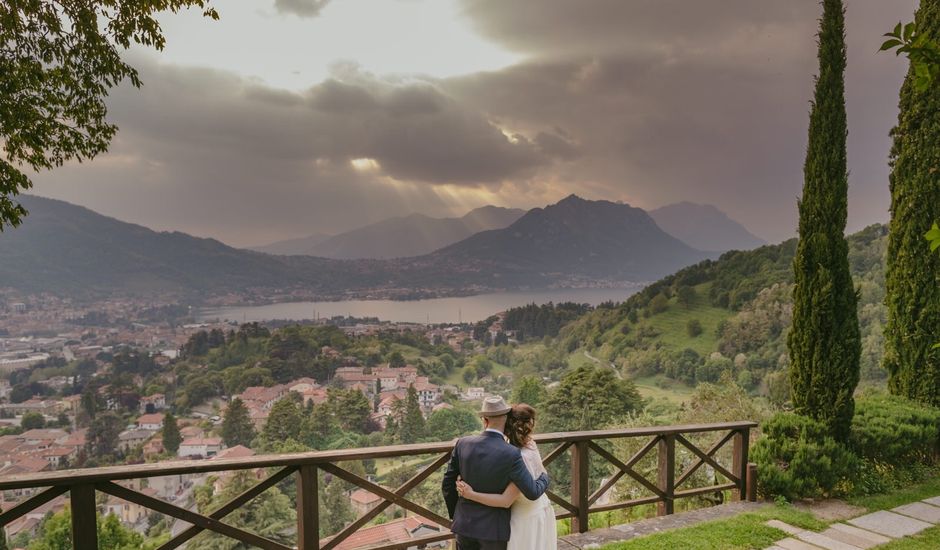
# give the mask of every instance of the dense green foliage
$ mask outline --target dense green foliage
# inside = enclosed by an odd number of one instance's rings
[[[244,403],[241,399],[236,397],[230,403],[226,410],[223,421],[221,436],[226,446],[231,447],[239,445],[250,447],[252,441],[256,436],[254,426],[250,418],[248,410]]]
[[[99,550],[149,550],[155,547],[155,543],[145,544],[144,539],[139,533],[123,526],[117,516],[110,514],[104,517],[98,516],[97,524],[98,546]],[[68,508],[63,511],[45,518],[39,528],[39,535],[28,542],[28,550],[71,550],[73,547],[71,539],[71,514]]]
[[[916,23],[912,22],[905,24],[899,22],[893,31],[884,35],[889,39],[882,44],[880,51],[896,50],[897,55],[905,54],[909,59],[911,64],[910,70],[912,74],[914,88],[919,92],[927,91],[940,77],[940,46],[935,37],[931,38],[928,34],[918,31]]]
[[[894,141],[891,153],[891,229],[889,240],[886,287],[887,293],[888,319],[885,329],[885,351],[884,364],[890,375],[889,386],[892,392],[934,405],[940,405],[940,351],[933,347],[940,332],[940,287],[937,283],[937,274],[940,269],[940,258],[931,253],[924,236],[931,228],[931,224],[940,217],[940,174],[937,170],[937,159],[940,154],[940,86],[932,85],[920,92],[915,85],[916,73],[911,69],[901,89],[899,123],[892,133]],[[924,0],[916,16],[916,31],[930,40],[940,40],[940,1]]]
[[[786,342],[793,311],[792,282],[796,239],[777,245],[767,246],[751,251],[726,253],[719,260],[703,262],[658,281],[614,308],[598,308],[562,328],[554,346],[561,354],[586,351],[599,359],[612,362],[632,377],[663,377],[692,385],[705,381],[714,381],[727,368],[750,390],[781,405],[789,399],[789,391],[785,383],[790,362]],[[882,329],[884,318],[884,261],[887,239],[885,226],[874,225],[848,237],[849,264],[859,295],[858,310],[862,348],[861,379],[869,383],[882,383],[886,376],[881,366],[883,344]],[[658,294],[668,298],[667,310],[652,314],[650,303]],[[680,303],[678,293],[683,286],[691,286],[697,294],[685,305]],[[693,321],[701,325],[702,331],[698,336],[690,336],[689,323]]]
[[[857,458],[844,446],[831,437],[827,426],[810,418],[790,413],[780,413],[761,425],[764,436],[755,443],[751,452],[751,459],[758,464],[759,493],[765,497],[783,496],[788,499],[807,497],[830,496],[847,490],[858,462]]]
[[[541,408],[546,431],[574,431],[592,429],[599,429],[642,409],[642,400],[632,381],[617,378],[614,370],[599,367],[583,366],[567,372],[562,379],[559,386],[551,391]]]
[[[520,376],[515,382],[511,399],[511,403],[524,403],[536,407],[546,399],[547,393],[544,383],[538,376]]]
[[[846,120],[844,75],[846,63],[844,8],[841,0],[824,0],[819,39],[819,72],[810,116],[809,137],[805,166],[803,194],[799,204],[799,238],[794,264],[793,317],[788,339],[790,366],[791,399],[797,411],[821,421],[837,440],[847,440],[854,410],[854,391],[859,381],[860,335],[857,311],[857,297],[848,263],[848,246],[844,235],[847,216],[848,177],[846,155],[847,124]]]
[[[516,339],[520,341],[527,339],[539,339],[547,336],[552,337],[556,336],[563,325],[577,318],[593,309],[590,305],[568,302],[555,304],[551,303],[540,305],[532,304],[507,310],[503,319],[503,330],[516,331]]]
[[[427,419],[426,428],[427,437],[435,441],[447,441],[460,436],[479,431],[483,427],[477,414],[466,409],[450,408],[443,408],[432,413]]]
[[[413,386],[409,386],[406,392],[405,399],[396,401],[390,422],[390,432],[394,433],[400,442],[406,444],[418,442],[425,432],[425,420],[420,407],[417,393]]]
[[[178,452],[182,439],[179,427],[176,419],[171,412],[167,412],[164,417],[162,432],[162,441],[164,449],[171,454],[175,454]]]
[[[289,440],[300,441],[302,422],[302,412],[295,399],[285,398],[277,401],[271,408],[270,413],[260,436],[268,446]]]
[[[118,127],[106,122],[107,108],[105,100],[110,89],[127,79],[138,88],[141,84],[137,71],[121,59],[120,50],[135,44],[163,49],[165,40],[156,17],[162,11],[176,12],[192,6],[203,8],[205,16],[218,17],[206,0],[109,0],[91,3],[58,1],[0,3],[0,73],[3,77],[0,99],[0,139],[4,153],[0,159],[0,232],[7,225],[18,226],[27,211],[13,199],[21,192],[32,187],[29,178],[18,166],[27,166],[32,172],[54,168],[74,159],[80,160],[92,158],[106,150]]]
[[[104,458],[112,456],[116,449],[116,445],[118,441],[118,434],[123,430],[125,425],[121,417],[114,412],[110,411],[106,411],[97,415],[89,428],[86,437],[86,451],[90,457],[99,457]]]
[[[851,446],[860,457],[871,460],[894,465],[901,465],[917,463],[927,464],[933,461],[937,454],[940,443],[940,410],[911,401],[906,398],[879,393],[869,393],[859,398],[852,427]]]

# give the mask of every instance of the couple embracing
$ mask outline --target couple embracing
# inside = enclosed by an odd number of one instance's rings
[[[442,483],[442,490],[450,516],[453,520],[452,531],[456,534],[458,550],[553,550],[557,548],[555,513],[545,492],[550,482],[537,447],[532,438],[535,421],[535,410],[528,405],[518,404],[510,408],[501,397],[489,397],[484,400],[481,411],[485,429],[481,435],[464,437],[457,441]]]

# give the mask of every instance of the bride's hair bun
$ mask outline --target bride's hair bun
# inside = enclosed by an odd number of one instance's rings
[[[505,429],[505,433],[512,445],[520,448],[524,447],[529,443],[534,426],[536,415],[535,409],[527,404],[521,403],[513,406],[509,413]]]

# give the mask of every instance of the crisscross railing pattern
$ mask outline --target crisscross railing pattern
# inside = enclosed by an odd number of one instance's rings
[[[224,459],[133,465],[0,477],[0,491],[19,489],[45,489],[0,514],[1,527],[66,493],[71,498],[73,547],[83,550],[97,549],[95,494],[100,491],[192,525],[159,547],[163,550],[176,549],[205,530],[266,550],[289,550],[293,548],[225,522],[227,516],[270,488],[294,475],[297,487],[297,548],[303,550],[334,550],[394,504],[437,525],[439,533],[373,546],[367,550],[402,550],[452,538],[450,520],[408,497],[409,493],[447,465],[454,442],[450,442]],[[571,481],[570,494],[567,499],[550,490],[546,494],[560,509],[557,518],[572,518],[572,532],[586,532],[590,514],[656,503],[660,514],[672,514],[675,500],[718,491],[733,490],[738,499],[746,495],[749,430],[757,425],[752,422],[727,423],[544,434],[535,437],[538,444],[558,444],[542,458],[546,466],[570,452]],[[124,486],[117,481],[176,475],[258,469],[269,468],[275,471],[210,514],[199,513]],[[381,498],[381,502],[331,537],[319,539],[318,471],[322,471]],[[339,466],[342,462],[421,455],[437,455],[427,465],[395,489],[389,489]],[[624,477],[628,477],[650,494],[617,503],[597,505]],[[601,443],[630,437],[646,442],[624,462]],[[593,455],[613,467],[615,473],[591,493],[589,463]],[[727,479],[727,483],[680,489],[704,466]],[[650,480],[636,467],[651,456],[656,448],[656,480]],[[717,441],[704,451],[692,442],[693,434],[721,434]],[[676,447],[695,458],[676,476]],[[729,442],[733,442],[732,465],[724,465],[715,457]]]

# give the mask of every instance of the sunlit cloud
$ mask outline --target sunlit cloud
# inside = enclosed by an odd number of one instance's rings
[[[350,160],[350,165],[356,170],[362,172],[378,172],[381,168],[380,164],[375,159],[369,158],[358,158]]]

